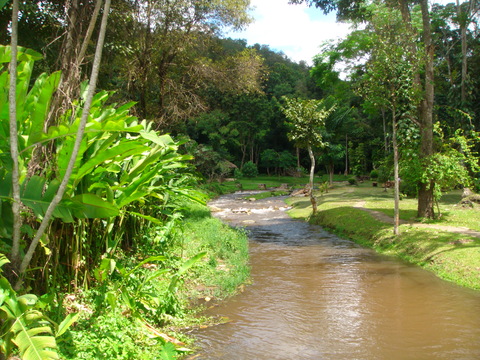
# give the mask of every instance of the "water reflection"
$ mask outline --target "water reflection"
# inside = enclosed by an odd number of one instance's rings
[[[246,291],[209,312],[231,318],[230,323],[196,331],[202,350],[195,359],[443,359],[480,359],[480,294],[442,281],[430,273],[389,258],[327,233],[320,228],[292,220],[281,210],[269,210],[281,208],[284,204],[276,199],[255,203],[256,210],[249,213],[233,213],[229,210],[218,215],[235,225],[248,224],[251,238],[251,259],[253,283]],[[227,197],[217,202],[215,206],[233,209],[250,205]]]

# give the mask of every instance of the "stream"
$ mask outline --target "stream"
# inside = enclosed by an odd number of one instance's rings
[[[250,195],[244,192],[223,196],[211,203],[216,210],[215,215],[233,226],[246,227],[249,232],[252,285],[247,286],[244,292],[206,311],[208,315],[225,317],[229,319],[227,323],[197,330],[193,333],[201,350],[190,359],[260,360],[321,359],[417,359],[480,359],[480,293],[441,280],[431,273],[388,256],[384,256],[326,232],[322,228],[288,217],[283,197],[252,201],[241,199]]]

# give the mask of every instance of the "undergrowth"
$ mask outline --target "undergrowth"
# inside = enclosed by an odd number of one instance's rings
[[[249,278],[248,255],[248,240],[244,232],[230,228],[211,216],[207,207],[198,203],[183,200],[176,204],[180,214],[170,228],[153,226],[144,233],[143,245],[129,252],[118,250],[114,259],[105,258],[95,273],[96,281],[93,288],[65,296],[62,306],[66,312],[81,312],[80,320],[71,328],[66,339],[58,345],[63,359],[155,359],[170,360],[188,352],[193,341],[185,335],[183,329],[197,326],[209,320],[198,315],[205,303],[233,295]]]

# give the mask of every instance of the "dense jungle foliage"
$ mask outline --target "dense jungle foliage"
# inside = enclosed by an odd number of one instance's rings
[[[170,359],[187,350],[182,343],[157,331],[156,327],[173,326],[186,311],[189,300],[178,295],[181,284],[198,281],[196,268],[222,278],[225,266],[237,277],[227,287],[230,294],[248,275],[245,264],[230,257],[246,256],[244,234],[225,229],[208,232],[223,234],[218,238],[210,238],[199,229],[213,226],[203,205],[207,198],[199,189],[212,181],[266,174],[299,176],[311,168],[313,173],[373,176],[382,182],[394,180],[404,194],[418,197],[418,217],[435,217],[434,204],[444,190],[456,187],[478,187],[478,145],[480,70],[479,1],[475,0],[429,7],[426,0],[416,2],[348,1],[305,1],[325,12],[335,11],[340,20],[352,22],[354,29],[346,39],[324,45],[313,66],[296,62],[262,44],[248,45],[246,41],[224,38],[224,31],[249,26],[248,0],[105,0],[0,0],[0,202],[0,267],[0,357],[17,354],[26,359],[75,358],[152,359],[150,347],[157,346],[158,359]],[[323,116],[320,122],[288,106],[312,102]],[[96,337],[101,330],[113,335],[106,344]],[[200,237],[206,241],[194,250],[187,244]],[[341,63],[348,65],[341,72],[337,65]]]

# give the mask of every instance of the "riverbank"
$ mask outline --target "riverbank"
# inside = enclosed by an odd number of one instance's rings
[[[480,237],[476,236],[480,230],[480,210],[473,208],[464,208],[458,204],[461,199],[461,192],[453,192],[443,197],[438,205],[442,215],[438,220],[426,222],[415,222],[416,206],[416,199],[403,199],[400,204],[400,217],[402,221],[400,228],[400,236],[393,236],[393,226],[390,220],[393,215],[393,190],[373,187],[370,181],[356,186],[338,184],[324,194],[317,193],[318,213],[311,218],[311,207],[309,199],[305,197],[291,197],[286,201],[294,208],[289,212],[292,217],[306,219],[312,223],[320,225],[329,230],[363,245],[373,248],[381,253],[396,256],[433,272],[441,278],[472,289],[480,290]]]
[[[180,209],[179,216],[171,224],[146,231],[144,236],[148,237],[147,246],[116,254],[115,261],[106,262],[111,273],[94,287],[74,294],[66,295],[63,306],[67,311],[80,313],[80,317],[59,346],[61,359],[114,359],[119,360],[142,359],[175,359],[179,356],[190,353],[189,349],[194,347],[193,340],[188,334],[190,329],[208,324],[212,320],[198,315],[200,311],[210,304],[234,295],[248,279],[250,275],[247,234],[243,231],[234,229],[211,216],[208,206],[187,200],[179,200],[176,205]]]

